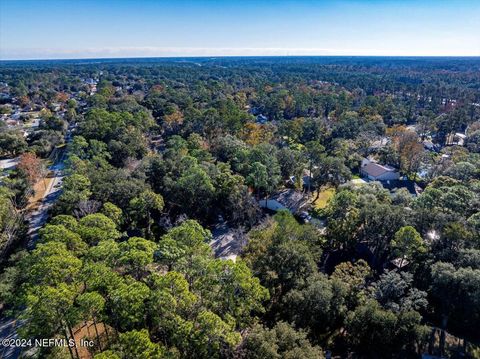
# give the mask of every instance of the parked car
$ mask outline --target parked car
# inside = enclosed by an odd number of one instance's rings
[[[304,223],[309,223],[312,219],[312,217],[308,212],[304,211],[303,211],[298,214],[298,216],[299,220]]]

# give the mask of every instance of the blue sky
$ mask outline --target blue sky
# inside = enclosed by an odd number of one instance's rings
[[[368,55],[431,56],[480,56],[480,0],[299,0],[295,1],[233,0],[216,1],[110,0],[0,0],[0,59],[81,58],[108,57],[262,55]]]

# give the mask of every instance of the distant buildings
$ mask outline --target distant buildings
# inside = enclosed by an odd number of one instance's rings
[[[98,80],[92,78],[88,78],[84,80],[84,83],[88,86],[89,90],[89,95],[91,95],[95,94],[97,90],[97,86]]]

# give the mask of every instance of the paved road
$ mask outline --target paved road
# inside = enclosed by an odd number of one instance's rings
[[[66,151],[67,150],[63,149],[56,163],[49,168],[53,175],[52,181],[50,181],[49,186],[45,192],[44,196],[36,210],[27,215],[27,219],[29,223],[29,228],[28,232],[30,239],[27,245],[27,249],[33,249],[38,239],[38,230],[47,222],[49,211],[61,193],[61,188],[63,181],[63,170],[65,165]]]
[[[66,147],[64,147],[58,158],[56,162],[49,168],[53,174],[53,178],[48,187],[37,209],[25,217],[29,222],[29,228],[28,233],[30,238],[27,244],[29,250],[33,249],[38,239],[38,230],[47,222],[49,211],[61,193],[61,189],[63,182],[63,170],[65,166],[66,154]],[[0,339],[13,339],[18,338],[17,329],[23,323],[15,318],[8,317],[0,317]],[[0,359],[18,359],[22,352],[20,347],[2,347],[0,344]],[[72,125],[67,132],[65,139],[67,143],[70,142]]]
[[[18,324],[18,320],[8,317],[10,318],[2,318],[0,321],[0,339],[17,339],[18,335],[16,331]],[[4,347],[0,345],[0,359],[7,358],[18,358],[21,353],[21,347]]]

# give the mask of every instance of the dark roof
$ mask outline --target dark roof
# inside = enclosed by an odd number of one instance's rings
[[[299,213],[300,211],[308,209],[309,205],[308,201],[308,197],[302,192],[296,191],[292,189],[283,190],[278,192],[274,194],[269,197],[270,200],[274,200],[278,202],[282,205],[287,208],[293,213]]]

